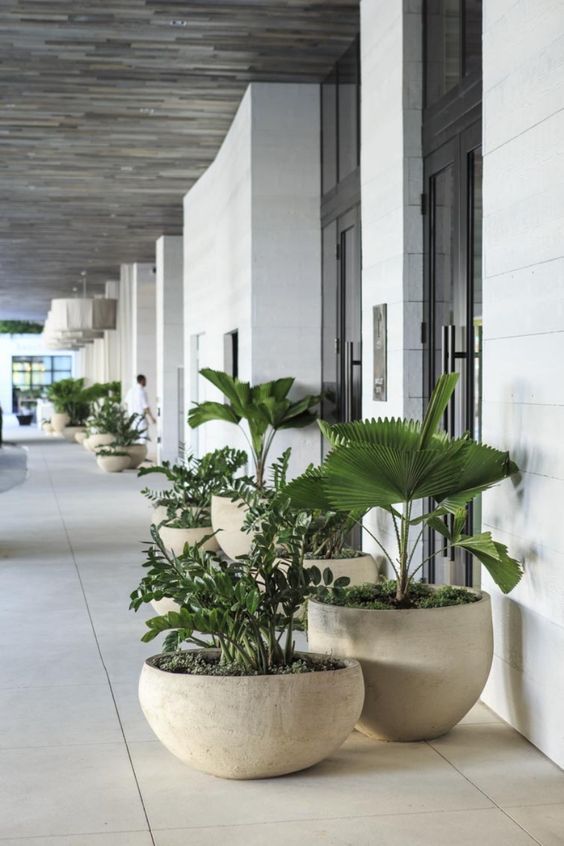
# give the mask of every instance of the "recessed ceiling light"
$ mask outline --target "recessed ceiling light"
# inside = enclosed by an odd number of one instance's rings
[[[151,115],[155,112],[154,108],[144,107],[143,107],[139,109],[140,113],[145,114]]]
[[[125,172],[129,172],[133,171],[133,167],[131,166],[122,166],[120,169],[120,170]]]
[[[186,27],[188,22],[186,20],[182,19],[174,19],[170,21],[170,25],[174,27]]]

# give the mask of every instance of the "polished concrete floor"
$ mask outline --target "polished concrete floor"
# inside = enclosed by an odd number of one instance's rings
[[[227,782],[194,772],[172,757],[152,735],[137,705],[136,685],[143,658],[156,650],[139,642],[144,618],[128,611],[128,596],[140,576],[141,542],[148,538],[148,509],[138,492],[142,484],[133,473],[103,474],[82,447],[22,432],[18,436],[28,438],[30,476],[24,484],[0,495],[0,846],[265,846],[323,844],[327,846],[513,846],[564,844],[564,773],[481,704],[454,731],[434,743],[389,744],[372,742],[355,733],[339,752],[318,767],[289,777],[255,782]]]

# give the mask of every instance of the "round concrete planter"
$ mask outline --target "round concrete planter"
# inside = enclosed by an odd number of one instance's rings
[[[51,424],[54,432],[60,435],[62,434],[65,428],[70,422],[70,416],[66,413],[53,413],[51,419]]]
[[[97,456],[96,460],[99,467],[106,472],[112,473],[121,472],[130,467],[130,461],[129,456],[114,455],[116,456]]]
[[[367,583],[375,583],[379,577],[379,571],[377,563],[370,554],[362,554],[356,557],[325,559],[304,559],[304,567],[315,566],[323,573],[325,569],[329,568],[332,572],[334,580],[343,577],[348,577],[350,580],[350,586],[355,586]]]
[[[49,435],[54,433],[54,430],[52,425],[50,421],[45,421],[41,424],[41,428],[44,433]]]
[[[76,435],[80,432],[85,432],[84,427],[80,426],[66,426],[62,433],[65,439],[72,443],[76,442]]]
[[[308,602],[308,640],[312,651],[358,659],[362,667],[366,688],[365,704],[357,728],[367,736],[390,741],[415,741],[435,738],[447,732],[462,719],[479,698],[489,674],[493,653],[493,643],[490,596],[483,592],[481,599],[476,603],[434,609],[370,610],[334,606],[314,601]]]
[[[193,545],[202,540],[206,535],[210,535],[213,531],[212,526],[187,529],[183,528],[174,528],[163,525],[158,530],[164,546],[168,548],[177,556],[182,554],[186,543]],[[215,536],[208,539],[203,545],[203,550],[216,551],[220,548]]]
[[[147,457],[147,446],[144,442],[143,444],[136,444],[122,448],[130,457],[130,466],[133,470],[139,467]]]
[[[113,443],[115,439],[115,435],[111,433],[95,433],[86,438],[83,443],[84,447],[91,452],[95,452],[98,447],[104,446],[108,446]]]
[[[80,430],[76,432],[74,438],[75,442],[79,444],[79,445],[83,445],[84,441],[86,438],[86,432],[84,429],[80,429]]]
[[[298,674],[230,677],[177,674],[156,669],[153,658],[145,662],[139,683],[139,697],[142,709],[152,729],[167,749],[190,766],[219,777],[237,779],[267,778],[301,770],[316,764],[334,752],[349,736],[361,711],[365,687],[357,661],[345,660],[346,666],[338,670]]]
[[[153,508],[151,516],[151,524],[157,526],[163,521],[167,519],[167,508],[162,505],[158,505]]]
[[[239,501],[231,501],[228,497],[218,496],[212,496],[211,507],[211,518],[213,530],[217,532],[217,537],[220,547],[227,556],[234,559],[242,555],[247,555],[250,551],[253,534],[244,532],[242,528],[248,509],[245,504]]]

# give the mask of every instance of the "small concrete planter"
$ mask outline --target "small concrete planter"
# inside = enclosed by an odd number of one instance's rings
[[[76,432],[74,438],[76,443],[80,444],[78,445],[83,445],[84,441],[86,438],[86,432],[84,429],[80,429],[80,430]]]
[[[213,531],[212,526],[187,529],[183,528],[174,528],[162,525],[158,530],[164,546],[168,548],[177,556],[182,554],[186,543],[193,545],[202,540],[207,535],[211,535]],[[215,551],[219,550],[219,545],[215,536],[208,539],[203,545],[203,550]]]
[[[130,461],[129,456],[113,455],[115,456],[97,456],[96,460],[99,467],[106,472],[110,473],[121,472],[130,467]]]
[[[223,778],[240,779],[267,778],[301,770],[316,764],[337,750],[350,734],[361,711],[364,691],[361,669],[357,661],[346,660],[343,669],[297,674],[231,677],[177,674],[157,669],[152,658],[145,662],[139,683],[139,697],[142,709],[153,731],[169,751],[194,768]]]
[[[334,580],[343,577],[348,577],[350,580],[350,586],[355,586],[367,583],[374,583],[378,581],[379,575],[379,571],[377,563],[370,554],[363,554],[356,557],[325,559],[310,559],[306,558],[304,561],[304,567],[315,566],[322,572],[329,567],[333,575]]]
[[[212,496],[211,507],[211,518],[213,530],[217,532],[217,537],[220,547],[227,556],[234,559],[239,556],[249,554],[251,548],[253,533],[246,533],[241,529],[248,510],[247,506],[241,502],[231,500],[227,497],[219,496]]]
[[[94,433],[84,440],[83,445],[87,450],[94,453],[97,448],[103,446],[108,446],[113,443],[115,439],[115,435],[111,433]]]
[[[53,435],[54,431],[53,427],[50,421],[45,421],[41,424],[41,428],[44,433],[48,435]]]
[[[51,419],[51,423],[53,430],[56,434],[62,435],[65,428],[70,422],[70,416],[66,413],[53,413]]]
[[[159,600],[153,600],[149,603],[158,615],[162,616],[172,611],[177,613],[180,609],[180,607],[172,598],[164,597]]]
[[[76,442],[76,435],[79,433],[85,433],[84,427],[80,426],[66,426],[62,433],[64,438],[70,442]]]
[[[490,596],[483,592],[480,601],[462,605],[428,609],[368,610],[334,606],[310,600],[308,604],[308,637],[310,648],[315,652],[357,658],[362,666],[366,688],[365,704],[357,728],[367,736],[390,741],[415,741],[436,738],[453,728],[478,700],[489,674],[493,655],[493,641]]]
[[[135,469],[139,467],[147,457],[147,446],[144,442],[143,444],[136,444],[122,448],[130,457],[130,468]]]

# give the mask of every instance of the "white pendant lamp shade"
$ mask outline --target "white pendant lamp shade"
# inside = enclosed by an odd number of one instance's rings
[[[51,308],[44,327],[44,339],[47,346],[54,349],[77,349],[104,336],[104,331],[116,329],[117,300],[106,298],[80,298],[59,298],[51,300]]]

